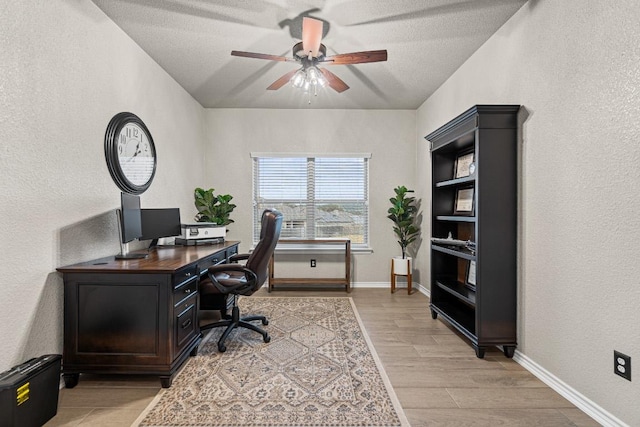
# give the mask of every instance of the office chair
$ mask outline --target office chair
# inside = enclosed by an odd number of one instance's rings
[[[240,318],[239,309],[237,303],[239,295],[249,296],[258,290],[264,283],[268,275],[268,264],[279,238],[283,219],[283,215],[277,210],[266,209],[262,214],[260,239],[251,254],[239,254],[231,257],[229,261],[247,260],[244,265],[233,263],[213,266],[208,269],[207,278],[200,281],[199,288],[200,294],[205,299],[215,294],[233,295],[233,305],[231,318],[201,326],[202,331],[218,327],[228,327],[218,341],[218,349],[221,353],[226,351],[225,341],[231,332],[238,327],[243,327],[262,334],[264,343],[270,342],[270,337],[266,331],[249,322],[261,319],[262,325],[267,325],[268,321],[265,316],[251,316]]]

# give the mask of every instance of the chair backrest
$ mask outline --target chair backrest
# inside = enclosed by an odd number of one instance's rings
[[[283,219],[282,213],[274,209],[267,209],[262,214],[260,239],[247,260],[245,266],[257,275],[258,279],[253,289],[254,291],[260,288],[266,280],[268,275],[268,267],[269,261],[274,251],[280,235]]]

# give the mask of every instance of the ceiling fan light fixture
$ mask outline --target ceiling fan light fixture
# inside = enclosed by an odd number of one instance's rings
[[[325,87],[327,83],[327,80],[323,74],[317,67],[313,66],[309,68],[307,72],[311,83],[311,84],[315,86]]]
[[[326,78],[320,70],[315,65],[306,65],[296,71],[290,80],[291,85],[296,88],[301,89],[306,93],[310,92],[312,89],[315,96],[317,96],[317,91],[318,87],[323,88],[329,83]]]
[[[327,84],[328,83],[326,77],[325,79],[324,75],[320,74],[318,80],[318,85],[321,87],[325,87]]]
[[[318,69],[314,66],[312,66],[307,69],[307,73],[308,79],[312,85],[314,85],[318,84],[319,77],[321,74]]]
[[[303,87],[304,84],[306,79],[306,75],[305,71],[301,68],[292,76],[291,80],[290,80],[293,87],[299,88]]]

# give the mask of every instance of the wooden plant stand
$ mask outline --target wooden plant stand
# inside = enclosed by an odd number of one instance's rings
[[[391,293],[394,293],[396,288],[396,276],[403,276],[407,277],[407,284],[408,294],[412,294],[412,282],[411,263],[411,259],[406,259],[407,265],[407,274],[402,274],[394,272],[394,259],[391,259]]]

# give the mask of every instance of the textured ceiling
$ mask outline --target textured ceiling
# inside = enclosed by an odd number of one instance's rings
[[[99,7],[202,105],[209,108],[299,108],[414,109],[421,105],[450,75],[527,1],[522,0],[270,0],[92,0]],[[267,91],[266,87],[284,74],[296,68],[298,64],[230,56],[230,51],[236,50],[271,54],[291,57],[291,47],[301,39],[301,22],[304,15],[325,21],[323,44],[327,46],[327,55],[382,49],[388,50],[388,62],[328,66],[331,70],[351,87],[340,94],[327,87],[310,99],[299,90],[287,85],[276,91]]]

